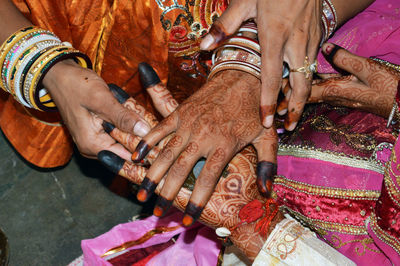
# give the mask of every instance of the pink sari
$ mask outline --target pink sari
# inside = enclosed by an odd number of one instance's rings
[[[278,157],[278,174],[274,186],[278,201],[284,209],[315,230],[322,239],[359,265],[390,265],[400,262],[400,142],[396,141],[393,130],[385,127],[385,119],[361,111],[331,107],[325,104],[308,108],[303,117],[302,121],[293,133],[282,136]],[[377,0],[371,6],[341,27],[329,41],[337,44],[360,56],[369,57],[377,57],[400,65],[400,0]],[[161,252],[149,261],[148,266],[162,261],[164,265],[175,265],[176,252],[186,258],[186,265],[215,265],[221,247],[211,230],[205,231],[201,226],[185,231],[182,227],[165,235],[157,235],[144,245],[157,244],[167,241],[175,234],[189,235],[195,240],[190,244],[182,240]],[[99,238],[82,241],[86,264],[110,265],[98,257],[110,248],[114,247],[116,228]],[[146,228],[150,231],[156,224],[177,225],[176,219],[169,217],[159,219],[154,217],[128,225],[137,228]],[[320,73],[331,73],[335,72],[320,52],[318,58],[318,68]],[[146,230],[133,230],[126,234],[132,240],[142,237]],[[129,240],[121,237],[117,245]],[[134,248],[143,248],[143,244]],[[200,248],[206,244],[207,249]]]

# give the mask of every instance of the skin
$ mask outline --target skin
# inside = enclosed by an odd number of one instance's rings
[[[357,56],[343,49],[339,49],[333,56],[333,64],[339,68],[346,71],[352,75],[344,76],[336,76],[316,82],[312,87],[312,91],[309,102],[319,102],[323,101],[335,105],[361,109],[381,116],[387,118],[391,111],[400,78],[400,74],[396,71],[380,64],[370,59]],[[328,55],[329,51],[333,50],[334,44],[325,44],[323,47],[323,52]]]
[[[103,150],[109,150],[128,160],[130,159],[131,153],[119,143],[116,143],[114,139],[104,132],[102,125],[103,121],[110,122],[123,132],[144,136],[150,129],[149,125],[140,116],[128,109],[123,107],[113,96],[108,88],[107,84],[94,72],[90,70],[84,69],[71,60],[65,60],[54,65],[44,77],[43,83],[50,93],[59,110],[64,122],[73,138],[81,154],[89,158],[96,158],[97,153]],[[4,42],[11,34],[22,28],[32,25],[19,11],[10,0],[4,0],[0,2],[0,23],[3,25],[0,31],[0,42]]]
[[[272,220],[266,235],[262,236],[256,228],[257,221],[250,223],[240,223],[241,221],[237,214],[248,203],[256,199],[264,203],[266,199],[259,194],[257,187],[254,167],[257,162],[257,157],[253,148],[247,147],[234,157],[229,163],[226,169],[228,174],[220,179],[213,193],[200,216],[200,221],[205,224],[214,228],[225,227],[230,229],[232,234],[230,240],[244,252],[250,259],[254,259],[260,250],[268,235],[279,222],[283,219],[283,215],[279,212]],[[125,161],[120,158],[116,160],[123,163],[109,163],[109,161],[104,161],[100,155],[99,159],[114,171],[136,184],[143,184],[143,180],[148,174],[149,170],[142,166]],[[154,214],[160,216],[167,212],[169,207],[173,205],[182,210],[186,210],[190,201],[192,192],[185,188],[181,188],[173,200],[168,200],[161,195],[158,199]],[[171,97],[163,97],[169,91],[164,87],[161,94],[152,96],[153,101],[158,102],[161,106],[156,106],[163,115],[168,115]],[[171,148],[181,145],[182,139],[175,135],[168,143],[164,142],[160,142],[158,146],[154,147],[147,157],[154,151],[156,157],[159,151],[163,148],[167,146]],[[140,115],[147,118],[146,120],[151,124],[154,120],[152,115],[147,112],[130,97],[124,104],[125,107],[128,103],[133,110],[144,110],[144,112],[139,111]],[[132,148],[133,143],[127,143],[127,138],[126,133],[121,132],[115,127],[109,134],[115,138],[120,144],[124,143],[128,149]],[[190,142],[186,150],[187,154],[197,154],[199,145],[194,142]],[[155,194],[160,194],[165,188],[167,179],[163,178],[160,182],[155,190]],[[270,135],[266,134],[262,136],[268,140],[275,139],[274,133]],[[218,161],[222,153],[216,152],[212,160]],[[168,158],[168,155],[161,155],[157,158]],[[260,137],[259,142],[265,142]],[[117,170],[115,165],[121,165]],[[150,164],[155,161],[149,160]],[[136,141],[141,138],[137,137]]]
[[[207,158],[205,165],[198,178],[193,192],[190,199],[190,207],[186,211],[185,225],[190,225],[201,213],[212,193],[224,168],[234,155],[251,142],[257,148],[259,161],[276,163],[277,135],[274,128],[264,129],[259,121],[258,108],[260,89],[260,81],[252,76],[242,72],[233,70],[223,72],[216,76],[182,104],[170,115],[153,129],[151,133],[145,136],[139,146],[133,154],[137,156],[133,161],[142,161],[150,147],[154,146],[165,137],[174,132],[173,137],[162,150],[159,156],[150,168],[144,182],[138,194],[138,199],[144,201],[153,193],[151,188],[156,186],[166,176],[160,195],[168,201],[172,201],[177,195],[187,176],[197,161],[203,157]]]
[[[282,86],[282,68],[283,62],[287,62],[290,69],[296,69],[304,65],[305,57],[309,57],[309,63],[314,63],[322,36],[321,25],[322,0],[286,0],[282,1],[266,0],[232,0],[227,9],[212,27],[209,33],[203,40],[200,46],[203,50],[212,50],[222,43],[224,39],[235,33],[243,22],[249,19],[253,19],[257,22],[259,42],[261,47],[262,60],[261,75],[262,84],[260,102],[260,112],[262,124],[267,128],[272,127],[279,91]],[[277,111],[285,114],[289,109],[289,114],[286,119],[284,127],[288,130],[293,130],[297,124],[311,91],[311,79],[307,79],[303,73],[291,72],[289,81],[293,91],[288,98],[286,107]],[[338,17],[336,24],[340,25],[367,7],[374,0],[358,0],[354,1],[332,0]]]

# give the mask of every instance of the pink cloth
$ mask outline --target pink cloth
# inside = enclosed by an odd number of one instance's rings
[[[213,230],[198,223],[196,223],[189,228],[180,227],[173,231],[155,235],[145,242],[139,245],[132,247],[132,249],[139,249],[167,242],[174,236],[180,234],[175,244],[164,250],[146,264],[149,265],[163,265],[167,266],[192,265],[198,265],[203,266],[216,265],[221,246]],[[143,220],[117,225],[108,232],[100,236],[93,239],[83,240],[81,244],[84,256],[84,265],[92,266],[107,265],[112,265],[101,257],[105,252],[122,244],[130,241],[138,239],[148,232],[157,227],[173,227],[181,225],[183,214],[178,211],[175,211],[162,218],[152,216]]]
[[[399,48],[400,32],[400,1],[396,0],[377,0],[365,10],[346,23],[334,33],[333,37],[327,41],[339,45],[353,53],[365,57],[377,57],[396,64],[400,64],[400,52]],[[318,53],[318,71],[321,73],[336,73],[326,60],[321,52]]]

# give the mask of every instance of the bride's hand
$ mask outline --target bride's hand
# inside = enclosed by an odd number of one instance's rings
[[[256,173],[257,156],[255,152],[251,147],[247,147],[233,158],[223,172],[221,177],[209,201],[205,206],[200,218],[200,221],[214,228],[221,227],[225,227],[231,229],[232,233],[231,238],[232,242],[245,252],[248,257],[253,258],[257,255],[265,239],[255,227],[259,219],[248,224],[243,222],[238,215],[239,212],[245,205],[254,200],[259,200],[261,205],[267,200],[259,194],[256,182]],[[105,164],[108,168],[126,178],[135,184],[140,184],[148,172],[147,168],[140,165],[136,165],[122,159],[116,155],[108,151],[104,151],[98,154],[99,160]],[[138,70],[142,75],[145,74],[146,78],[143,83],[149,87],[147,89],[153,97],[153,101],[158,101],[157,105],[164,106],[162,113],[164,116],[169,114],[171,109],[170,102],[172,98],[167,89],[160,83],[154,71],[142,65]],[[130,136],[106,123],[107,132],[130,150],[133,150],[141,139],[138,137],[131,138]],[[185,209],[191,197],[192,192],[187,183],[181,188],[177,188],[177,194],[173,201],[174,205],[181,210]],[[154,117],[147,112],[132,99],[125,94],[125,107],[129,102],[130,108],[145,118],[147,122],[154,126]],[[153,163],[161,149],[166,146],[167,142],[170,138],[167,138],[162,141],[150,151],[146,158],[148,163]],[[159,216],[166,212],[172,201],[166,201],[164,197],[159,197],[154,213]],[[270,230],[273,230],[275,224],[282,220],[282,214],[279,212],[271,222]],[[159,184],[155,191],[158,195],[164,190],[165,184],[165,178]],[[272,150],[268,150],[268,145],[266,151],[272,154]],[[269,173],[262,172],[258,175],[264,175]],[[187,175],[184,175],[184,183]],[[188,172],[191,172],[192,165]],[[263,206],[263,213],[266,207]]]
[[[400,78],[400,73],[371,59],[357,56],[340,47],[333,44],[327,43],[322,48],[323,52],[333,64],[336,67],[349,73],[348,74],[336,76],[316,82],[312,85],[312,92],[308,102],[326,102],[333,105],[355,108],[367,111],[381,116],[387,118],[392,109]]]

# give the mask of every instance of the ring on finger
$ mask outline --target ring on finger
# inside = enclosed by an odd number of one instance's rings
[[[316,59],[313,63],[310,63],[308,56],[306,56],[304,61],[304,65],[303,66],[298,68],[290,69],[290,72],[297,72],[304,73],[306,79],[311,79],[312,75],[316,72],[317,72],[317,63]]]

